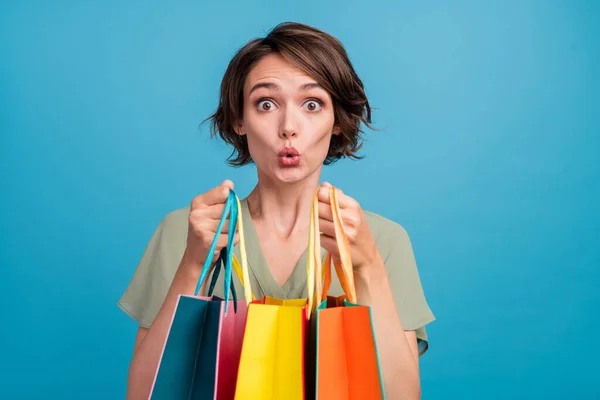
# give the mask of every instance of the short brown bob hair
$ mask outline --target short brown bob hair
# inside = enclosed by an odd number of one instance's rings
[[[278,25],[268,33],[266,37],[254,39],[239,49],[230,62],[221,83],[219,104],[215,113],[206,120],[211,120],[211,136],[219,135],[225,142],[231,144],[234,148],[228,162],[232,166],[241,166],[252,162],[245,136],[238,135],[234,130],[234,125],[243,119],[243,91],[246,79],[250,71],[262,57],[270,54],[277,53],[318,82],[331,95],[334,105],[335,124],[339,126],[341,133],[332,137],[329,150],[324,165],[330,164],[344,157],[358,159],[363,158],[356,153],[362,148],[362,137],[361,122],[371,129],[371,108],[365,94],[363,83],[357,75],[341,42],[332,36],[318,29],[300,23],[286,22]]]

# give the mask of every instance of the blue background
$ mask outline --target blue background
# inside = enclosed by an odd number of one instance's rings
[[[463,1],[445,2],[373,1],[233,2],[63,1],[4,1],[0,7],[1,257],[0,399],[124,399],[126,375],[137,325],[116,306],[156,225],[169,210],[187,205],[192,197],[230,178],[241,195],[246,195],[255,183],[254,167],[231,169],[224,162],[230,150],[208,135],[208,125],[198,126],[215,109],[221,77],[232,54],[250,38],[263,35],[278,22],[292,20],[311,24],[338,36],[346,46],[375,108],[374,121],[382,132],[369,132],[362,162],[345,161],[326,169],[324,177],[360,201],[364,208],[383,214],[405,226],[412,238],[424,288],[438,320],[429,327],[431,349],[421,360],[424,399],[598,398],[599,319],[600,237],[600,118],[600,5],[594,1]]]

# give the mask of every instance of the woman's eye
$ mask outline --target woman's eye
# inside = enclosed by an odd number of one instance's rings
[[[306,109],[311,112],[315,112],[320,110],[321,105],[319,101],[315,100],[310,100],[305,103],[305,105]]]
[[[260,111],[269,111],[273,109],[274,107],[274,105],[272,101],[268,100],[263,100],[258,103],[258,107]]]

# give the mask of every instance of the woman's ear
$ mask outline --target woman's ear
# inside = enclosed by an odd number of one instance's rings
[[[245,134],[245,132],[243,128],[243,124],[239,120],[238,122],[234,124],[233,128],[237,135],[238,134],[240,136],[244,136]]]
[[[341,134],[341,127],[340,129],[339,125],[334,125],[332,133],[334,134],[332,135],[336,135],[336,136]]]

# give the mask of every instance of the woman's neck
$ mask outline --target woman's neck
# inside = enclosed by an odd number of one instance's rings
[[[304,233],[308,230],[311,204],[319,184],[320,171],[316,171],[316,173],[300,182],[290,183],[275,182],[265,177],[261,177],[259,172],[259,182],[247,198],[249,211],[254,222],[260,224],[276,233],[281,239],[286,239],[296,233]]]

